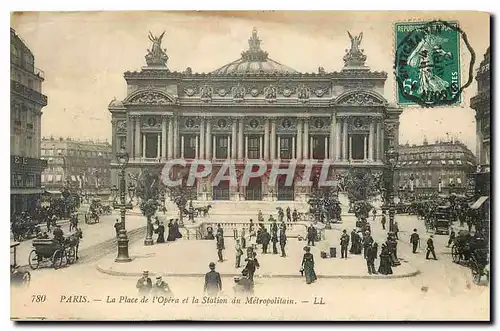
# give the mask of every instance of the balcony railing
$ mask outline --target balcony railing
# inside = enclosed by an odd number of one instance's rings
[[[13,80],[11,80],[11,90],[39,104],[43,106],[47,106],[47,96],[44,95],[32,89],[31,89],[24,85]]]

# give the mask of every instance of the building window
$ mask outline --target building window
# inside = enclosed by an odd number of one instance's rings
[[[291,159],[293,158],[292,151],[292,137],[279,137],[280,141],[280,149],[279,154],[281,159]]]
[[[326,152],[325,137],[323,136],[313,136],[313,144],[312,149],[313,159],[320,160],[325,159],[326,155],[325,150]],[[355,155],[353,155],[353,159],[357,159]],[[353,154],[356,154],[354,151],[353,149]],[[363,149],[363,147],[360,148]]]
[[[32,174],[28,174],[26,178],[26,187],[32,188],[35,187],[35,176]]]
[[[196,157],[196,144],[197,136],[193,135],[188,135],[184,136],[184,158],[193,159]]]
[[[17,174],[16,173],[12,174],[12,186],[18,188],[23,187],[23,176],[21,174]]]
[[[248,144],[247,149],[248,153],[247,157],[250,159],[260,159],[260,136],[248,136]]]
[[[215,137],[216,147],[216,151],[215,158],[219,159],[223,159],[228,158],[228,136],[217,136]]]

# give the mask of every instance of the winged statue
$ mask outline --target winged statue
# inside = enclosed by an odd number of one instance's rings
[[[424,92],[439,92],[448,88],[450,83],[433,73],[433,69],[435,66],[435,61],[441,58],[448,58],[453,55],[449,52],[445,52],[440,45],[448,40],[442,37],[430,34],[426,34],[424,38],[420,42],[408,57],[408,65],[412,67],[417,68],[420,72],[420,77],[419,86],[416,93],[422,94]]]
[[[360,46],[363,36],[363,32],[361,32],[358,36],[354,36],[354,38],[348,30],[347,32],[349,37],[351,41],[351,47],[350,52],[352,53],[356,53],[360,52],[359,46]]]
[[[168,57],[166,53],[166,50],[161,48],[161,46],[162,40],[165,34],[165,30],[160,36],[156,37],[150,32],[149,33],[148,37],[149,39],[152,43],[152,48],[150,51],[148,48],[148,54],[146,55],[146,59],[148,64],[165,64],[168,59]]]

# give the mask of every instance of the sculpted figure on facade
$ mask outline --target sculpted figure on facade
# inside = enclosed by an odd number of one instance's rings
[[[148,48],[148,53],[146,56],[146,61],[148,65],[153,65],[166,66],[167,60],[168,62],[168,57],[166,53],[166,49],[161,49],[161,43],[164,36],[165,32],[164,32],[158,37],[153,36],[151,32],[149,32],[148,38],[152,43],[152,48],[150,51]]]
[[[362,31],[358,36],[352,36],[348,30],[347,32],[351,42],[351,45],[350,49],[346,50],[346,54],[343,59],[345,63],[345,66],[350,67],[364,66],[367,57],[363,54],[363,50],[359,48],[363,37]]]
[[[276,102],[277,92],[277,90],[275,86],[274,85],[270,85],[264,89],[264,94],[266,101],[271,102]]]
[[[245,87],[240,84],[236,85],[238,86],[233,87],[232,91],[233,93],[233,99],[236,101],[241,101],[244,99],[245,91]]]
[[[302,102],[306,102],[309,100],[310,94],[310,89],[306,86],[303,84],[302,84],[297,87],[297,94],[298,100]]]
[[[127,130],[127,122],[125,121],[117,121],[116,126],[118,135],[119,134],[126,134]]]
[[[201,88],[201,100],[204,102],[210,102],[212,99],[213,89],[210,85],[206,84]]]
[[[161,105],[170,103],[172,102],[168,99],[162,94],[157,92],[151,91],[147,91],[140,93],[129,101],[129,103],[134,104],[142,104],[157,105]]]

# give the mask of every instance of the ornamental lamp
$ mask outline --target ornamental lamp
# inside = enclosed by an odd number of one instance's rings
[[[129,155],[125,148],[121,148],[120,152],[116,155],[118,162],[118,163],[123,170],[127,165],[129,161]]]

